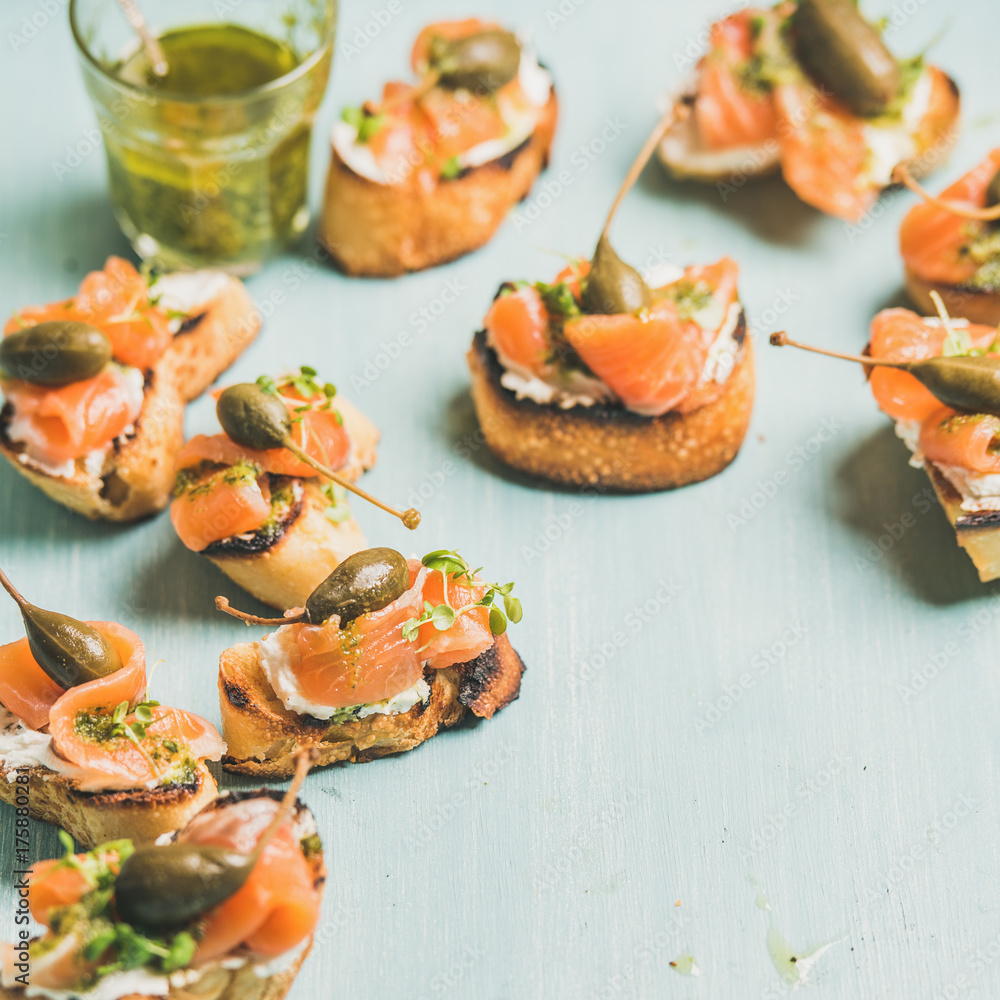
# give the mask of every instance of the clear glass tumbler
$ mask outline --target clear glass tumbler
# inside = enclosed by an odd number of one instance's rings
[[[338,0],[141,0],[142,12],[167,53],[170,72],[162,80],[154,75],[137,37],[115,0],[70,0],[70,24],[81,58],[85,84],[95,107],[107,154],[111,200],[119,224],[139,255],[166,269],[218,267],[239,275],[253,272],[269,256],[295,241],[308,226],[308,167],[312,125],[330,76]]]

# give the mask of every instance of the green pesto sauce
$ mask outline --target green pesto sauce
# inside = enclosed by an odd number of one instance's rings
[[[325,82],[324,68],[317,67],[318,93],[299,96],[300,106],[278,105],[260,121],[240,111],[240,105],[213,103],[214,98],[231,98],[282,78],[298,66],[299,58],[286,43],[233,24],[192,26],[168,32],[160,37],[170,70],[162,81],[152,73],[146,54],[141,49],[117,70],[118,76],[163,98],[163,102],[142,107],[116,131],[106,133],[110,190],[119,217],[129,237],[150,236],[158,243],[162,260],[170,266],[240,265],[243,260],[256,260],[268,250],[287,245],[303,231],[308,215],[306,204],[311,118]],[[205,104],[178,105],[171,97],[203,100]]]
[[[212,97],[234,95],[269,83],[292,71],[299,62],[290,47],[277,40],[235,24],[211,24],[177,29],[158,36],[170,70],[164,78],[158,78],[152,71],[144,51],[140,49],[120,70],[119,75],[126,81],[157,90],[165,94],[175,94],[187,97]]]
[[[972,287],[985,291],[994,292],[1000,290],[1000,227],[995,224],[987,224],[976,227],[972,240],[963,249],[977,266],[977,270],[968,284]]]

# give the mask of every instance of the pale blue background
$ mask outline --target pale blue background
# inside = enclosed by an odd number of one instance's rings
[[[550,179],[566,168],[573,183],[526,227],[507,223],[489,247],[448,267],[390,282],[349,280],[321,266],[296,288],[294,272],[310,250],[278,260],[249,282],[259,303],[285,296],[233,374],[244,377],[309,362],[360,404],[384,429],[379,464],[365,484],[399,503],[425,483],[424,524],[415,538],[374,509],[357,511],[372,543],[422,550],[454,546],[500,580],[516,579],[526,616],[512,634],[528,666],[521,700],[490,723],[455,730],[400,758],[322,772],[306,789],[325,839],[329,869],[323,938],[291,995],[359,998],[778,997],[784,989],[764,946],[769,916],[754,906],[759,888],[770,898],[774,923],[796,949],[843,937],[814,964],[810,989],[817,998],[1000,996],[998,884],[998,587],[981,586],[941,513],[919,496],[926,485],[852,367],[772,350],[759,334],[759,400],[744,450],[733,467],[711,482],[668,495],[587,499],[526,485],[478,449],[463,353],[501,279],[550,277],[561,265],[549,251],[588,253],[617,183],[654,120],[656,97],[682,75],[675,56],[694,51],[716,4],[563,0],[564,21],[546,15],[546,0],[493,5],[502,18],[530,30],[559,82],[563,111]],[[802,205],[776,180],[743,188],[724,204],[714,189],[670,184],[653,165],[623,208],[614,233],[618,249],[631,262],[739,260],[744,302],[763,333],[782,325],[805,340],[859,349],[872,313],[899,297],[898,222],[913,196],[892,196],[860,235]],[[248,633],[213,610],[214,595],[237,589],[177,541],[166,517],[130,529],[91,524],[55,506],[8,469],[0,469],[0,561],[30,597],[85,618],[115,618],[139,630],[158,669],[152,693],[217,720],[216,665],[219,652]],[[1,16],[0,312],[70,294],[86,271],[126,248],[109,213],[100,151],[59,181],[52,168],[95,122],[82,89],[63,12],[15,52],[9,38],[43,0],[4,0]],[[910,0],[892,45],[909,54],[946,28],[933,56],[959,80],[965,100],[964,135],[935,187],[962,172],[999,140],[997,47],[1000,10],[991,0]],[[375,94],[386,76],[399,73],[421,23],[469,11],[460,2],[398,2],[399,13],[356,56],[339,52],[314,151],[313,202],[317,206],[328,154],[324,137],[340,107]],[[373,383],[352,389],[352,381],[404,330],[415,340]],[[744,526],[730,518],[782,469],[788,479]],[[450,285],[461,293],[422,333],[410,318]],[[343,8],[341,42],[348,42],[383,0]],[[592,162],[580,155],[611,119],[626,127]],[[903,692],[932,655],[952,648],[922,692]],[[915,523],[882,554],[873,545],[908,512]],[[690,950],[704,975],[684,980],[667,963]],[[190,409],[189,432],[215,427],[209,400]],[[21,634],[14,605],[1,603],[0,636]],[[55,851],[54,830],[36,824],[36,852]],[[725,693],[745,673],[737,703]]]

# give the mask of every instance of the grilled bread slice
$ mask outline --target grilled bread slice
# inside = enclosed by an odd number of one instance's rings
[[[184,405],[199,395],[234,361],[257,334],[261,321],[250,295],[240,280],[228,276],[216,295],[193,310],[155,366],[146,372],[142,409],[131,432],[113,442],[99,471],[88,470],[80,459],[72,477],[54,476],[24,461],[23,447],[10,440],[7,431],[13,412],[8,404],[0,414],[0,452],[18,471],[53,500],[89,518],[129,522],[161,511],[169,502],[174,479],[174,457],[183,442]]]
[[[765,176],[778,170],[781,164],[781,143],[777,137],[758,144],[717,150],[706,147],[698,131],[693,109],[697,93],[694,85],[673,101],[677,121],[668,131],[658,147],[659,159],[674,178],[740,186],[748,179]],[[912,156],[900,164],[907,166],[912,176],[921,177],[942,165],[957,136],[960,107],[960,96],[957,84],[937,67],[929,67],[929,71],[937,75],[943,85],[939,90],[946,98],[928,109],[915,132],[916,147]]]
[[[620,405],[600,403],[566,409],[518,397],[501,383],[503,369],[494,350],[488,345],[484,330],[477,333],[467,357],[472,376],[472,396],[482,431],[491,450],[507,464],[530,475],[561,484],[625,492],[640,492],[670,489],[707,479],[724,469],[736,456],[748,428],[754,395],[754,366],[751,342],[747,336],[745,318],[742,314],[733,336],[740,345],[734,369],[727,378],[721,395],[711,403],[685,414],[674,412],[651,418],[634,414]]]
[[[938,309],[930,294],[933,290],[939,293],[950,316],[960,316],[972,322],[992,326],[1000,325],[1000,292],[966,286],[950,285],[934,282],[929,282],[917,275],[908,265],[905,269],[905,287],[918,312],[924,315],[935,315]]]
[[[196,767],[193,783],[159,788],[98,792],[81,792],[71,778],[43,766],[36,766],[16,771],[0,764],[0,800],[12,806],[27,807],[30,816],[62,827],[86,849],[120,838],[128,838],[139,844],[152,842],[162,834],[183,826],[200,810],[215,799],[218,786],[202,760]]]
[[[333,147],[319,236],[339,268],[351,275],[390,277],[443,264],[481,247],[493,236],[510,209],[527,195],[539,173],[547,166],[558,114],[558,102],[553,88],[532,135],[517,148],[485,164],[467,169],[453,179],[443,180],[427,191],[417,184],[381,184],[352,171]]]
[[[294,754],[303,747],[315,746],[320,752],[319,765],[340,761],[363,762],[412,749],[442,730],[458,723],[469,709],[477,717],[489,718],[518,697],[524,665],[505,635],[499,635],[491,648],[471,662],[439,670],[428,670],[424,676],[430,687],[430,699],[403,713],[371,715],[342,725],[289,711],[279,701],[264,674],[255,644],[243,643],[226,650],[220,659],[219,684],[223,732],[229,747],[222,766],[230,771],[264,777],[286,777],[294,772]]]
[[[271,532],[232,537],[211,544],[201,552],[231,579],[263,603],[282,610],[303,605],[316,586],[346,557],[366,547],[366,539],[353,515],[335,523],[326,514],[330,503],[315,479],[296,480],[294,488],[298,496],[281,523]],[[376,426],[354,404],[337,396],[337,408],[351,441],[351,452],[341,473],[354,481],[375,465],[380,434]]]
[[[172,986],[168,993],[154,995],[129,993],[118,1000],[283,1000],[313,947],[315,932],[295,949],[288,960],[259,966],[251,962],[234,960],[242,957],[237,953],[219,962],[213,962],[198,970],[182,971],[183,985]],[[198,812],[206,812],[224,807],[229,803],[264,797],[281,800],[281,792],[266,789],[255,791],[224,792],[217,798],[213,794]],[[316,822],[311,812],[301,801],[296,803],[295,830],[300,840],[316,835]],[[327,874],[322,850],[315,850],[308,856],[315,886],[322,886]],[[0,990],[0,1000],[24,1000],[27,991],[22,987],[2,986]],[[186,817],[180,829],[193,817],[193,813]]]

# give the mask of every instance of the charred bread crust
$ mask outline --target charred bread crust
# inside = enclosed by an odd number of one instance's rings
[[[967,286],[953,285],[927,281],[915,273],[908,265],[905,269],[905,286],[911,300],[922,315],[935,315],[937,310],[930,294],[933,290],[939,293],[949,314],[954,317],[961,317],[975,323],[993,326],[1000,324],[1000,291],[993,291]]]
[[[754,396],[754,365],[750,339],[745,336],[745,317],[735,335],[743,338],[736,365],[717,400],[683,415],[673,412],[654,418],[639,416],[614,403],[565,409],[520,398],[501,384],[502,368],[483,331],[478,332],[467,356],[472,376],[472,396],[483,434],[492,451],[509,466],[553,483],[623,492],[644,492],[671,489],[706,479],[719,473],[736,457],[748,428]]]
[[[136,421],[133,433],[113,444],[98,475],[87,472],[79,462],[72,478],[53,476],[19,460],[21,449],[6,435],[11,413],[6,406],[0,424],[0,453],[28,480],[55,501],[91,519],[131,521],[159,512],[169,503],[174,479],[174,457],[183,443],[183,421],[185,404],[202,393],[238,356],[259,330],[260,320],[250,295],[241,282],[232,277],[218,296],[199,310],[200,320],[185,332],[178,332],[155,367],[147,372],[142,409]]]
[[[672,177],[683,180],[689,179],[709,183],[733,183],[733,178],[745,179],[770,175],[780,168],[780,143],[775,139],[760,144],[721,151],[717,156],[699,146],[694,114],[682,115],[658,145],[658,157]],[[913,157],[904,162],[914,177],[920,178],[942,165],[957,136],[960,107],[960,91],[955,81],[938,68],[933,66],[928,68],[942,83],[946,98],[935,112],[926,114],[916,134],[916,151]],[[676,100],[674,106],[678,112],[692,111],[696,95],[688,92]]]
[[[468,710],[486,719],[518,697],[524,665],[505,635],[498,636],[491,650],[469,663],[425,673],[432,693],[427,704],[417,703],[406,713],[373,715],[341,726],[286,710],[269,685],[254,644],[239,644],[225,651],[220,660],[219,685],[223,731],[229,750],[222,767],[230,771],[264,777],[286,777],[294,772],[294,754],[303,746],[315,746],[320,752],[319,766],[341,761],[362,762],[409,750],[460,721]]]
[[[346,557],[366,547],[366,540],[354,517],[336,524],[326,516],[327,500],[312,480],[306,480],[297,513],[287,521],[281,534],[263,551],[221,551],[219,546],[211,546],[203,553],[227,576],[262,602],[280,610],[302,606],[315,588]]]
[[[136,844],[150,843],[162,834],[183,826],[200,810],[215,799],[217,792],[216,782],[202,760],[197,766],[193,783],[162,788],[99,792],[80,792],[73,779],[41,766],[28,768],[28,815],[64,828],[86,849],[111,840],[130,837]],[[0,801],[13,805],[24,785],[14,780],[15,771],[0,766]]]
[[[307,944],[287,967],[272,975],[261,977],[256,973],[252,964],[247,964],[235,969],[228,969],[213,964],[195,981],[184,986],[171,988],[169,993],[156,997],[146,994],[130,994],[120,1000],[284,1000],[312,947],[314,937],[310,937]],[[24,988],[0,987],[0,1000],[24,1000],[26,993]]]
[[[338,268],[351,275],[390,277],[443,264],[482,246],[494,235],[510,208],[526,197],[539,173],[547,166],[558,113],[558,104],[554,87],[530,138],[518,148],[490,162],[467,170],[452,180],[443,180],[428,192],[413,184],[378,184],[354,172],[332,148],[319,236]]]
[[[945,514],[955,530],[958,545],[966,551],[976,568],[982,582],[988,582],[1000,578],[1000,513],[991,511],[975,513],[963,511],[961,507],[961,497],[941,471],[931,463],[925,461],[926,470]]]

